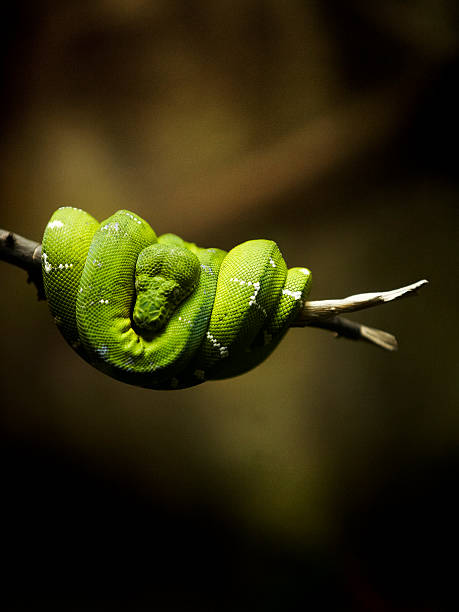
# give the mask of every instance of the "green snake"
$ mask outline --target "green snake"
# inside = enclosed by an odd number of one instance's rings
[[[71,207],[63,207],[55,211],[45,229],[42,246],[42,270],[46,295],[54,321],[69,344],[90,364],[118,380],[138,386],[156,389],[179,389],[193,386],[208,380],[225,378],[241,374],[262,362],[278,344],[297,315],[310,290],[311,274],[307,268],[297,267],[288,269],[276,243],[270,240],[248,240],[228,252],[214,248],[201,248],[173,234],[164,234],[158,237],[146,221],[128,210],[120,210],[101,223],[83,210]]]

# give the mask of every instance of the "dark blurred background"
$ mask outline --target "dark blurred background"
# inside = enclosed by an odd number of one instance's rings
[[[314,2],[267,0],[148,1],[96,0],[89,2],[12,2],[2,17],[1,179],[0,226],[38,241],[53,210],[64,203],[82,207],[101,220],[119,208],[130,208],[147,219],[159,234],[170,230],[202,245],[226,248],[256,236],[276,239],[289,265],[305,265],[313,269],[313,299],[398,287],[427,277],[431,284],[417,297],[360,314],[356,319],[398,334],[401,350],[393,355],[313,329],[294,329],[267,362],[242,377],[177,392],[158,392],[128,387],[92,369],[69,350],[22,271],[0,262],[2,337],[0,380],[2,473],[0,598],[3,610],[93,610],[228,611],[279,610],[434,611],[459,609],[457,586],[459,443],[457,331],[457,129],[458,6],[453,0]]]

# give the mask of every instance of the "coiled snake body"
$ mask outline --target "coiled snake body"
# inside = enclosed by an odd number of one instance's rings
[[[46,296],[54,319],[65,338],[78,353],[92,365],[114,378],[135,385],[157,389],[169,389],[190,387],[210,379],[226,378],[242,373],[256,366],[270,354],[285,334],[310,290],[311,274],[307,268],[287,268],[277,245],[269,240],[251,240],[237,246],[228,252],[213,248],[201,248],[172,234],[157,236],[148,223],[130,211],[120,210],[100,224],[84,210],[63,206],[54,213],[45,230],[42,249],[42,267]]]

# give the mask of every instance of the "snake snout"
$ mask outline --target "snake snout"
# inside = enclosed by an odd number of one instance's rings
[[[177,304],[173,297],[177,287],[175,282],[159,277],[155,277],[135,283],[138,292],[133,312],[133,319],[137,327],[143,330],[154,332],[159,331],[166,323],[174,311]]]
[[[200,274],[200,265],[196,256],[185,248],[161,244],[153,244],[143,250],[139,255],[136,266],[135,286],[137,294],[135,305],[133,311],[133,319],[135,324],[139,329],[155,333],[161,330],[167,323],[179,304],[192,293],[198,282]]]
[[[137,296],[133,311],[133,319],[136,326],[141,329],[152,332],[156,332],[165,326],[177,307],[190,293],[193,288],[184,288],[175,281],[161,277],[154,277],[147,280],[143,279],[136,283]]]

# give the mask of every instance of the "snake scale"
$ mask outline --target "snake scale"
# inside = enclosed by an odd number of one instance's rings
[[[256,366],[268,356],[283,337],[300,309],[310,290],[311,274],[308,269],[299,267],[288,269],[275,242],[263,239],[244,242],[228,252],[214,248],[201,248],[173,234],[164,234],[158,237],[147,222],[128,210],[120,210],[101,223],[83,210],[71,207],[60,207],[52,216],[44,232],[42,251],[42,270],[46,295],[52,316],[67,342],[90,364],[118,380],[138,386],[156,389],[175,389],[191,387],[207,380],[226,378],[240,374]]]

